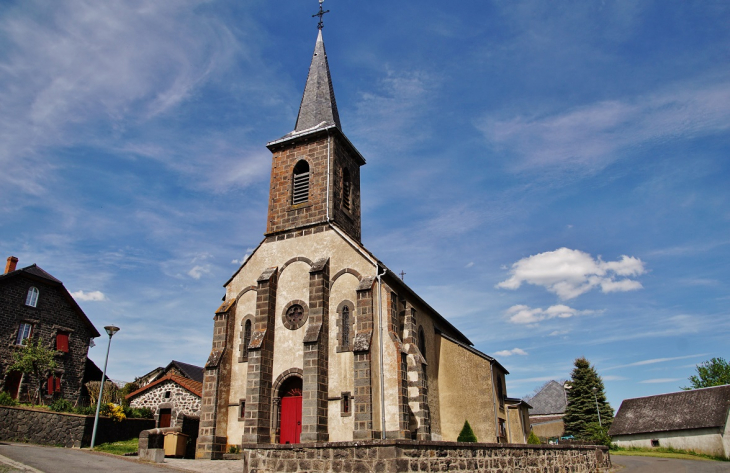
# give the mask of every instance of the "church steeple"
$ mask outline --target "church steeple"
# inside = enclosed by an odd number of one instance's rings
[[[321,28],[318,35],[300,108],[294,131],[299,132],[306,130],[336,126],[341,129],[339,117],[328,63]]]
[[[342,132],[323,40],[320,27],[300,107],[295,129],[280,139],[269,142],[267,146],[272,153],[272,168],[267,229],[266,236],[286,239],[290,235],[304,235],[335,225],[357,241],[361,239],[360,168],[366,161]]]

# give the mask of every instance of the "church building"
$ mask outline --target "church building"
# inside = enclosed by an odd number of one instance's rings
[[[276,443],[285,444],[333,442],[379,439],[408,439],[455,441],[467,420],[480,442],[506,442],[525,438],[530,426],[509,422],[505,376],[509,373],[495,359],[473,348],[471,341],[426,302],[361,244],[361,202],[360,171],[366,160],[342,132],[320,24],[320,28],[294,131],[266,145],[273,155],[265,239],[225,284],[225,300],[215,313],[212,350],[205,367],[197,458],[220,458],[232,446]],[[519,419],[528,419],[526,409]]]

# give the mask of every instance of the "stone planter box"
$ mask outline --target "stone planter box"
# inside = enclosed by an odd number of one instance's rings
[[[94,416],[88,416],[75,414],[54,412],[38,409],[0,406],[0,439],[9,441],[26,442],[77,448],[90,446],[94,420]],[[116,422],[107,417],[99,417],[96,440],[96,444],[125,440],[137,437],[141,431],[155,427],[153,419],[127,419],[121,422]]]

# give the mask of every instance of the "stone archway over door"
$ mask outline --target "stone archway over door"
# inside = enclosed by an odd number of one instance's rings
[[[302,428],[302,379],[296,376],[292,376],[283,383],[280,389],[281,402],[280,427],[280,438],[279,440],[281,444],[296,444],[300,443],[300,436]]]

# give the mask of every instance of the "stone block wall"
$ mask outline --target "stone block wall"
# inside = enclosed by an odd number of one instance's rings
[[[303,445],[243,445],[244,473],[293,472],[363,472],[426,472],[457,471],[487,473],[517,472],[522,473],[580,473],[607,472],[611,465],[607,447],[599,446],[575,446],[547,445],[533,446],[510,444],[471,444],[452,442],[432,442],[399,440],[327,443]]]
[[[78,448],[90,446],[94,420],[94,416],[86,416],[74,414],[50,412],[49,411],[10,407],[0,407],[0,439],[10,441],[16,441]],[[130,419],[120,422],[116,422],[107,417],[100,417],[97,428],[96,445],[104,443],[130,439],[138,436],[140,432],[154,427],[154,420],[148,419]]]

